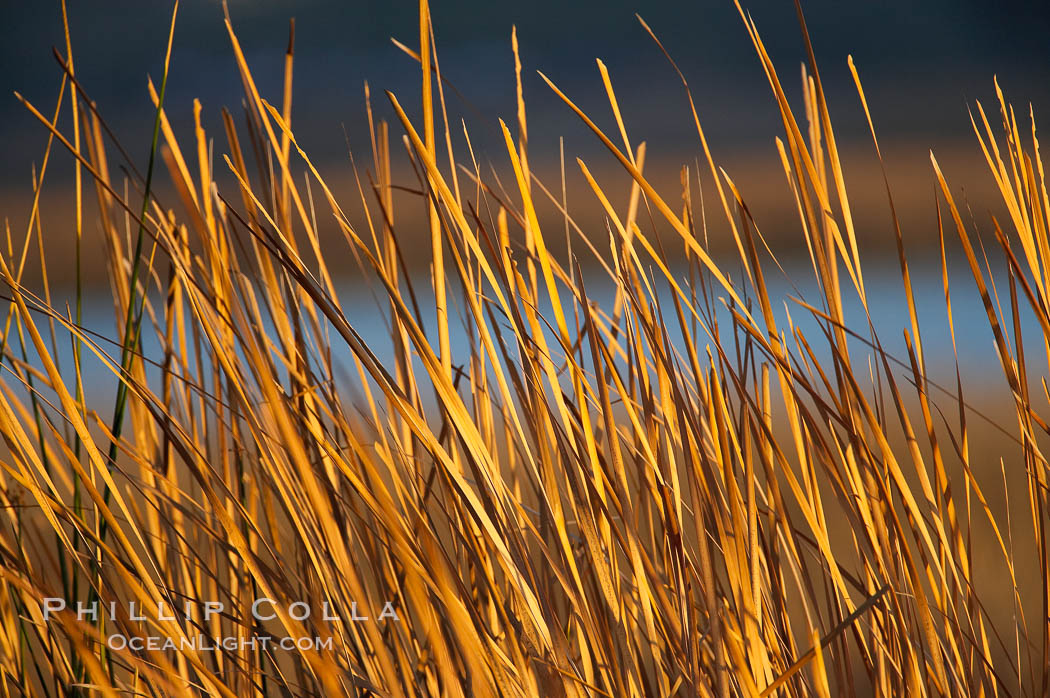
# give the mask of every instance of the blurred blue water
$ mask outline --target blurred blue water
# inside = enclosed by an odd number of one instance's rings
[[[950,275],[956,347],[952,345],[940,269],[932,266],[915,267],[911,273],[924,354],[930,378],[953,386],[956,348],[963,377],[985,386],[990,379],[1005,387],[987,315],[969,270],[957,264]],[[828,363],[831,356],[819,321],[792,297],[822,308],[812,270],[796,265],[790,268],[791,282],[771,265],[764,271],[779,331],[789,334],[788,313],[795,327],[803,333],[819,361]],[[909,361],[903,332],[911,330],[900,270],[883,263],[863,270],[871,323],[884,350],[901,361]],[[339,285],[340,302],[347,320],[381,363],[392,368],[394,353],[389,331],[389,305],[374,289],[347,283]],[[83,380],[89,406],[107,415],[116,391],[116,378],[95,355],[85,349],[83,363]],[[83,326],[110,340],[118,336],[110,300],[97,295],[85,301]],[[470,340],[462,304],[453,293],[450,297],[450,334],[453,364],[461,364],[470,356]],[[1024,346],[1036,371],[1043,365],[1043,339],[1039,326],[1023,298],[1019,299]],[[335,331],[330,332],[337,381],[349,388],[359,381],[350,350]],[[669,284],[656,281],[657,304],[671,327],[669,338],[675,351],[684,351]],[[433,347],[437,346],[433,296],[426,279],[416,279],[415,288],[424,328]],[[616,287],[594,270],[587,275],[586,286],[590,300],[611,314]],[[154,331],[144,327],[142,352],[155,363],[147,365],[147,374],[155,391],[159,391],[163,351]],[[870,342],[868,322],[856,292],[846,291],[844,312],[849,328]],[[73,381],[71,340],[58,328],[58,357],[69,387]],[[878,360],[867,341],[852,337],[849,347],[855,367]],[[725,350],[731,324],[729,313],[719,301],[717,314]],[[1004,313],[1010,315],[1008,290],[1002,278],[996,280]],[[119,347],[105,340],[93,338],[115,361],[119,361]],[[701,350],[711,341],[701,328],[694,338]],[[538,310],[554,325],[549,300]],[[547,329],[547,343],[558,352],[555,334]],[[1011,322],[1005,323],[1011,348],[1015,341]],[[562,302],[570,313],[570,297],[562,291]],[[272,324],[262,328],[272,338],[277,338]],[[30,349],[30,363],[39,366],[39,360]],[[716,288],[713,295],[724,299],[728,295]],[[849,277],[842,271],[843,285],[849,288]],[[756,302],[751,314],[762,318]],[[685,274],[678,282],[685,288]],[[4,379],[14,384],[9,372]],[[793,352],[798,351],[789,337]]]

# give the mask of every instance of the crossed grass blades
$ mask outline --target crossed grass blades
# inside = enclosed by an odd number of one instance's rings
[[[0,683],[3,695],[383,695],[500,696],[1035,695],[1048,691],[1045,411],[1041,348],[1022,344],[1022,317],[1050,340],[1050,203],[1036,137],[999,94],[1000,133],[978,105],[973,127],[1010,219],[991,222],[1002,267],[996,270],[934,158],[944,299],[954,344],[953,296],[948,259],[972,269],[1013,408],[991,427],[967,399],[961,370],[947,387],[929,381],[905,250],[887,179],[887,206],[905,291],[906,356],[889,356],[868,320],[866,287],[839,154],[812,49],[800,106],[791,107],[751,17],[740,11],[784,122],[777,149],[819,292],[816,297],[771,297],[766,272],[777,265],[732,178],[718,168],[695,108],[690,113],[714,189],[700,205],[697,170],[683,167],[681,191],[657,192],[644,172],[645,146],[629,139],[609,72],[597,64],[613,117],[606,130],[546,80],[623,166],[601,177],[630,183],[629,199],[617,202],[581,160],[576,163],[606,215],[606,229],[581,231],[568,212],[564,182],[545,184],[532,174],[518,52],[516,128],[500,123],[509,165],[501,178],[478,165],[467,129],[449,121],[427,2],[420,1],[419,51],[403,47],[422,67],[422,123],[413,122],[392,93],[393,124],[369,116],[371,162],[353,165],[357,197],[337,198],[296,142],[292,118],[293,41],[289,43],[280,106],[261,97],[228,18],[227,29],[244,88],[244,115],[223,112],[224,134],[206,134],[195,102],[196,138],[177,142],[163,107],[177,3],[156,108],[149,166],[138,171],[77,80],[67,22],[60,97],[48,114],[25,104],[50,131],[26,231],[7,229],[0,264],[7,302],[2,338],[0,518]],[[252,598],[329,603],[343,622],[297,621],[283,610],[268,633],[335,639],[330,649],[283,653],[249,648],[213,652],[108,650],[109,634],[247,638],[263,631],[248,612]],[[44,250],[38,193],[61,150],[74,155],[77,276],[75,306],[52,296],[42,253],[38,293],[22,284],[32,249]],[[101,227],[119,332],[114,341],[83,326],[79,253]],[[381,305],[390,345],[370,346],[355,330],[350,300],[341,300],[330,268],[352,260]],[[118,386],[111,415],[88,405],[81,368],[87,355],[105,364]],[[40,599],[119,602],[117,619],[79,620],[68,611],[44,623]],[[399,623],[351,623],[350,605],[394,601]],[[223,615],[165,621],[155,608],[222,600]],[[402,248],[421,239],[431,242],[430,279],[409,275]],[[720,266],[709,256],[709,235],[732,239],[739,258]],[[170,176],[180,201],[168,209],[152,194],[155,176]],[[394,183],[391,165],[399,139],[416,183]],[[346,246],[322,250],[319,219],[337,224]],[[426,229],[399,227],[399,208],[425,207]],[[613,287],[604,306],[588,296],[585,276]],[[563,211],[556,224],[539,224],[538,201]],[[995,456],[972,456],[979,423]],[[1007,479],[1027,506],[1001,506]],[[146,610],[147,621],[129,620],[129,600]],[[804,332],[790,318],[803,315],[816,330]],[[419,296],[435,301],[436,313],[421,312]],[[363,213],[365,226],[350,224],[349,209]],[[72,342],[72,366],[58,359]],[[863,310],[845,317],[849,297]]]

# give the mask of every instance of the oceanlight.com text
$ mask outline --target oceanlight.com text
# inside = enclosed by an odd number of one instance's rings
[[[200,635],[177,638],[157,636],[128,636],[121,634],[112,634],[107,637],[106,645],[110,650],[119,651],[127,649],[134,651],[167,651],[171,650],[207,652],[212,651],[257,651],[311,651],[332,650],[334,638],[313,636],[292,637],[256,636],[245,637],[231,636],[217,638]]]

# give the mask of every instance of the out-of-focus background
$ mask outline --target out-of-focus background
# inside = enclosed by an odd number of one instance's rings
[[[436,0],[432,6],[441,70],[463,95],[448,94],[454,117],[466,119],[479,156],[499,169],[506,165],[506,154],[495,126],[497,116],[513,123],[515,112],[511,25],[517,26],[524,66],[533,166],[544,176],[557,178],[559,138],[563,136],[572,193],[580,179],[572,158],[580,154],[599,171],[614,164],[595,139],[544,84],[535,71],[543,71],[606,127],[614,128],[594,59],[601,58],[609,66],[633,141],[648,141],[648,170],[675,192],[680,165],[694,163],[700,152],[680,81],[633,15],[640,12],[689,78],[715,158],[737,181],[768,236],[798,228],[773,142],[782,129],[771,93],[740,16],[731,0],[644,3],[628,0],[511,3]],[[1050,8],[1039,3],[936,0],[924,3],[810,0],[804,6],[829,99],[861,232],[876,240],[888,221],[879,169],[845,58],[852,53],[864,82],[908,236],[918,245],[931,241],[934,191],[928,152],[933,148],[955,188],[966,191],[978,212],[996,207],[994,192],[966,111],[980,98],[992,119],[997,118],[993,75],[1025,119],[1031,102],[1037,115],[1050,115]],[[230,0],[229,11],[263,95],[278,103],[289,18],[296,17],[294,128],[305,148],[347,196],[355,196],[347,160],[347,140],[361,162],[369,158],[362,85],[369,80],[378,114],[393,118],[382,90],[394,91],[413,115],[419,112],[419,74],[416,64],[391,42],[391,36],[418,47],[417,3],[404,0]],[[153,114],[146,88],[147,74],[159,81],[172,3],[68,0],[78,78],[141,167],[148,156]],[[11,94],[17,90],[47,115],[52,112],[62,75],[50,48],[64,45],[59,0],[2,4],[0,8],[0,159],[0,214],[23,231],[31,199],[31,164],[41,162],[47,132]],[[242,91],[217,0],[184,0],[179,11],[166,107],[178,135],[191,137],[192,99],[203,102],[205,126],[216,141],[216,154],[226,151],[219,110],[224,105],[239,115]],[[797,106],[804,46],[791,0],[752,0],[741,3],[752,15]],[[45,188],[43,222],[49,245],[60,245],[71,233],[69,188],[73,169],[68,155],[53,160]],[[592,197],[580,190],[577,209],[583,219]],[[86,269],[87,278],[100,279],[104,269]]]

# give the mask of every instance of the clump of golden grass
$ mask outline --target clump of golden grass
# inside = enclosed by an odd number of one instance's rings
[[[961,376],[948,390],[930,382],[900,225],[886,192],[907,303],[907,356],[889,356],[866,315],[867,291],[835,135],[811,50],[800,124],[750,17],[740,11],[782,115],[786,134],[776,144],[819,289],[817,298],[774,298],[765,285],[771,255],[738,187],[716,164],[695,108],[691,115],[716,192],[713,212],[694,203],[696,171],[683,170],[683,191],[658,193],[644,173],[644,144],[631,145],[608,71],[598,63],[615,122],[607,134],[548,79],[549,86],[617,158],[631,185],[628,201],[616,203],[582,160],[577,164],[608,218],[605,231],[580,231],[557,196],[532,174],[519,60],[517,133],[503,123],[511,191],[481,173],[466,132],[449,123],[426,0],[420,2],[419,61],[422,75],[422,123],[412,123],[393,94],[394,125],[370,118],[372,162],[356,171],[357,199],[337,199],[296,141],[292,124],[292,45],[279,109],[261,97],[228,19],[227,28],[245,89],[245,127],[224,111],[225,145],[212,144],[195,103],[196,138],[179,144],[168,123],[160,83],[153,156],[142,174],[126,161],[127,183],[112,178],[109,131],[76,78],[67,34],[63,88],[51,119],[27,103],[51,133],[25,238],[9,230],[0,268],[10,301],[2,342],[0,526],[0,684],[3,695],[386,695],[505,696],[1032,695],[1048,687],[1045,416],[1046,382],[1022,344],[1022,318],[1035,317],[1050,361],[1050,205],[1033,122],[1030,138],[999,94],[1005,145],[980,108],[974,126],[1010,219],[992,223],[1005,268],[995,275],[935,159],[944,295],[954,343],[947,239],[956,238],[976,282],[1017,416],[997,425],[995,459],[971,455],[974,417]],[[83,197],[94,187],[121,334],[112,342],[81,326],[79,289],[75,311],[52,297],[44,264],[42,294],[22,285],[29,248],[42,244],[37,201],[53,148],[75,156],[77,256],[85,229]],[[248,638],[261,634],[333,638],[331,646],[284,653],[256,647],[113,650],[109,635]],[[337,293],[335,262],[355,260],[381,301],[394,358],[388,361],[355,330],[354,309]],[[425,232],[397,226],[391,132],[402,132],[429,225]],[[83,391],[82,356],[103,361],[119,383],[114,413],[98,414]],[[422,313],[402,246],[427,234],[433,256],[429,284],[437,312]],[[738,252],[736,279],[709,255],[708,235],[730,236]],[[178,210],[166,209],[151,191],[162,160],[180,198]],[[1018,472],[1027,482],[1028,508],[995,506]],[[342,620],[295,619],[288,603],[328,604]],[[77,618],[76,602],[117,602],[115,618]],[[331,215],[347,248],[322,250],[318,221]],[[607,274],[616,297],[603,308],[586,290],[594,274]],[[552,253],[562,224],[573,233],[581,261]],[[250,614],[253,599],[266,597],[281,610],[266,628]],[[559,226],[542,226],[536,204],[543,199],[564,210]],[[43,620],[43,598],[68,598],[71,608]],[[373,616],[389,600],[400,620],[379,623]],[[72,134],[59,132],[58,115],[72,103]],[[73,366],[58,366],[61,343],[75,346]],[[809,315],[817,332],[802,332],[791,316]],[[204,616],[203,600],[223,602],[224,613]],[[677,237],[670,253],[655,234],[663,228]],[[856,296],[865,312],[846,317],[846,299]],[[1017,568],[1034,557],[1038,573],[1024,577]],[[351,207],[365,216],[365,227],[350,224]],[[366,605],[374,623],[350,620]],[[355,375],[340,378],[340,356]]]

